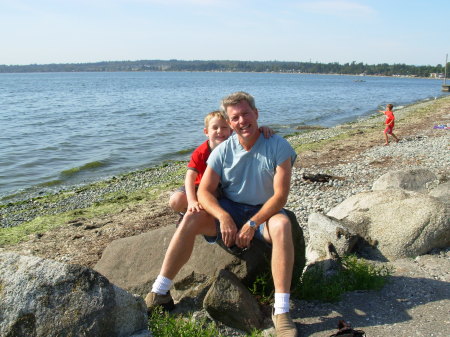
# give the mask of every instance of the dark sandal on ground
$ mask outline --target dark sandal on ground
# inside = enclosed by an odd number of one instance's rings
[[[334,337],[338,336],[345,337],[365,337],[366,335],[364,331],[362,330],[356,330],[351,327],[351,325],[343,320],[339,320],[338,325],[338,332],[334,334],[330,335],[330,337]]]

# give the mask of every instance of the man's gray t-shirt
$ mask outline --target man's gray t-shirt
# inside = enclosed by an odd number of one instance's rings
[[[237,135],[234,134],[218,146],[211,154],[208,159],[207,164],[219,175],[225,197],[236,202],[252,205],[259,205],[263,204],[274,194],[273,183],[276,167],[289,158],[292,165],[296,158],[296,153],[287,141],[278,135],[274,135],[270,138],[266,138],[261,134],[257,141],[248,152],[240,144]]]

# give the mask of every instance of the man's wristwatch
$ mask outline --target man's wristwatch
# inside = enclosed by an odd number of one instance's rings
[[[251,220],[250,220],[247,222],[251,229],[252,228],[254,230],[258,229],[257,228],[257,225],[255,221]]]

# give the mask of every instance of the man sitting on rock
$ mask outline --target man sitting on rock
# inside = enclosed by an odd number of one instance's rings
[[[174,234],[167,250],[160,273],[145,300],[149,311],[159,305],[170,311],[175,305],[169,291],[175,277],[184,264],[188,261],[192,252],[196,236],[203,235],[211,244],[221,239],[227,247],[236,246],[240,248],[249,247],[253,236],[272,245],[272,256],[271,267],[275,290],[275,298],[273,318],[277,336],[297,336],[297,330],[289,314],[290,289],[294,260],[294,248],[290,222],[283,208],[287,200],[289,192],[292,166],[296,157],[296,153],[285,139],[277,135],[267,138],[260,134],[258,124],[258,111],[252,96],[244,92],[237,92],[223,99],[221,106],[226,115],[229,124],[234,131],[233,135],[217,147],[211,154],[208,160],[208,166],[198,189],[198,199],[204,210],[200,212],[188,212]],[[221,182],[224,197],[218,200],[214,193]]]

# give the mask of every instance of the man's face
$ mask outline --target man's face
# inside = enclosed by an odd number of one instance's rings
[[[258,117],[258,113],[257,109],[253,110],[250,106],[247,101],[243,100],[237,104],[228,106],[226,110],[229,119],[228,122],[231,128],[236,132],[239,137],[246,139],[250,138],[257,133],[259,134],[258,126],[257,121]]]

